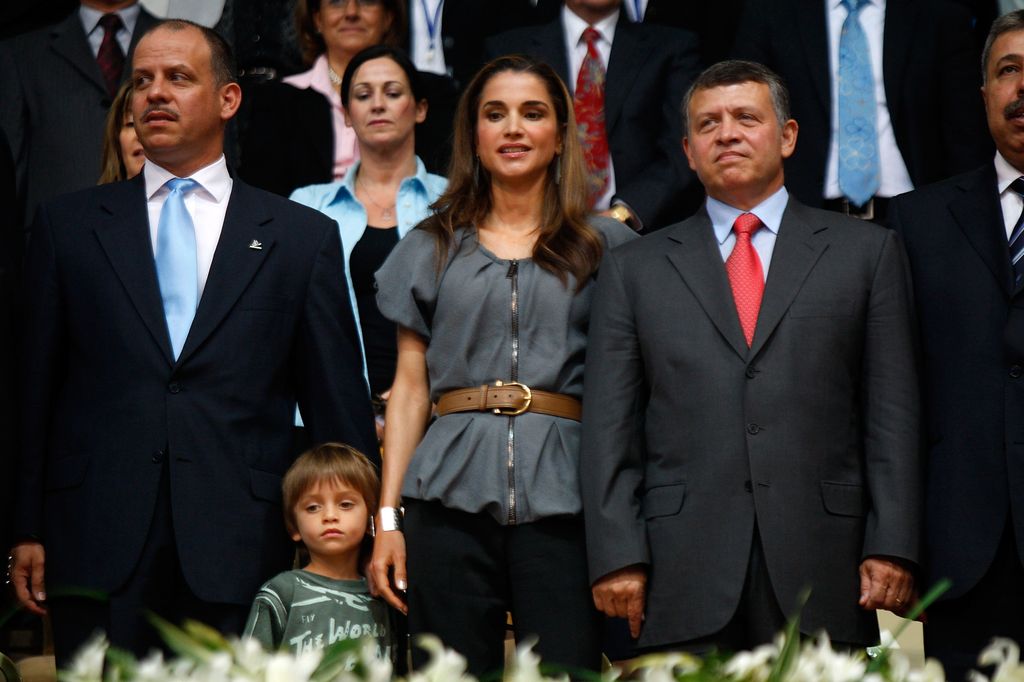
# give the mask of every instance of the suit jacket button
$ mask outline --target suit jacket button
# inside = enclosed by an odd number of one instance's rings
[[[178,394],[182,389],[181,385],[176,382],[171,382],[168,386],[168,391],[173,394]]]
[[[1014,379],[1019,378],[1024,374],[1024,370],[1021,366],[1017,365],[1012,365],[1009,371],[1009,376]]]
[[[760,429],[759,425],[753,423],[749,423],[746,428],[747,433],[751,435],[755,435],[759,433]]]
[[[745,369],[745,374],[748,379],[753,379],[757,374],[759,370],[754,366],[750,365]]]
[[[152,456],[153,463],[161,463],[166,453],[162,450],[156,450]]]
[[[752,483],[749,479],[744,482],[744,490],[749,493],[752,493],[753,488]]]

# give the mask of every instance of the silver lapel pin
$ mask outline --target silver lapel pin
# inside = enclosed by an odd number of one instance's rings
[[[262,250],[263,247],[260,241],[253,239],[247,248],[254,250]]]

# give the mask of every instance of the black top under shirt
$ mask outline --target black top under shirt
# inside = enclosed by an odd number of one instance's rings
[[[350,268],[360,321],[371,393],[378,394],[390,388],[394,378],[397,353],[396,325],[385,318],[377,308],[374,274],[382,265],[398,241],[397,226],[379,228],[368,225],[362,236],[353,248],[350,258]]]

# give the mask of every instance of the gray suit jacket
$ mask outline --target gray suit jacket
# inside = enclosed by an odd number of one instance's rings
[[[19,196],[22,203],[24,222],[29,223],[39,203],[54,196],[95,185],[100,174],[100,161],[105,120],[111,101],[98,65],[87,41],[78,12],[74,11],[62,21],[42,29],[15,37],[0,44],[0,82],[4,90],[0,102],[0,125],[7,134],[16,160]],[[132,38],[132,51],[142,33],[159,21],[143,9],[139,15]],[[125,71],[130,72],[130,53],[125,63]]]
[[[659,646],[711,635],[726,625],[739,603],[756,523],[775,594],[784,613],[794,613],[802,587],[813,589],[800,621],[802,631],[826,628],[835,640],[867,643],[878,637],[875,616],[859,609],[859,563],[870,554],[918,561],[921,496],[918,445],[918,394],[914,360],[911,303],[905,255],[895,234],[871,224],[802,206],[791,197],[776,242],[753,345],[746,347],[720,253],[707,211],[609,253],[600,271],[593,305],[586,367],[581,469],[591,580],[631,564],[649,565],[646,619],[639,645]]]

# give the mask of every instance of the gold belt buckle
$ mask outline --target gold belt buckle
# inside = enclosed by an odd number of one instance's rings
[[[520,415],[528,411],[532,401],[532,392],[530,388],[524,384],[517,382],[504,382],[500,380],[495,380],[494,387],[505,387],[512,386],[520,388],[524,393],[522,406],[514,409],[510,408],[493,408],[492,412],[496,415],[515,416]]]

